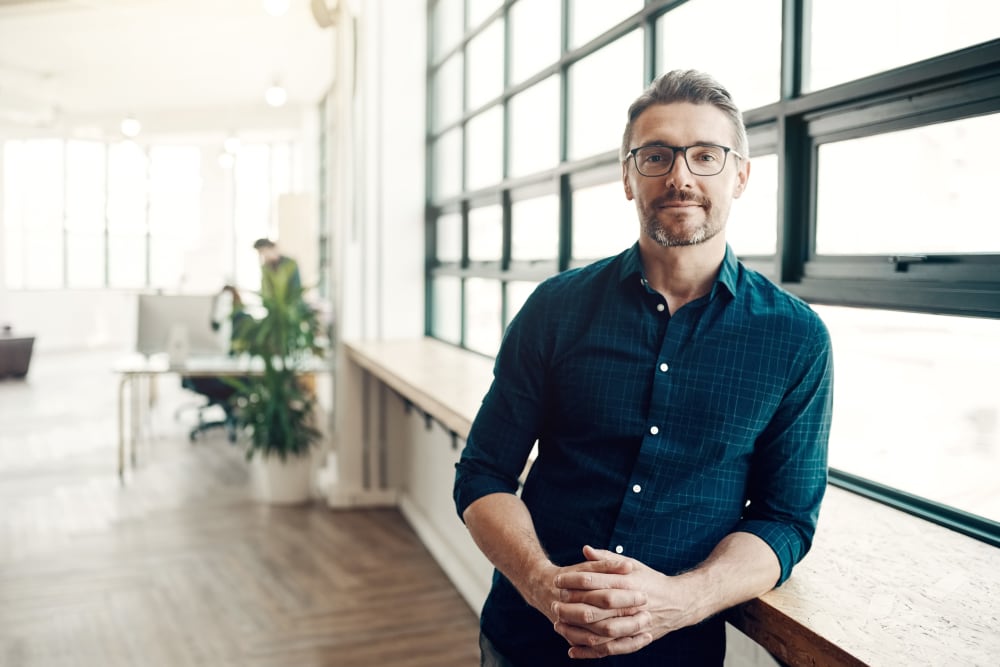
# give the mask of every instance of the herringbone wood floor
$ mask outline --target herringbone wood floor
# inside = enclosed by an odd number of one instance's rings
[[[178,392],[175,378],[161,380],[159,406],[149,424],[151,440],[140,452],[139,468],[123,488],[115,474],[115,378],[108,369],[113,354],[37,354],[27,382],[0,381],[0,663],[6,667],[131,666],[279,667],[352,666],[462,667],[478,664],[477,620],[396,510],[333,511],[320,504],[290,508],[266,507],[249,500],[246,468],[240,453],[218,432],[191,446],[184,436],[185,421],[175,422],[172,408],[195,397]]]

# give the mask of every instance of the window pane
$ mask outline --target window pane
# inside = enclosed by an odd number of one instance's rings
[[[512,48],[510,55],[510,83],[515,84],[520,82],[558,60],[560,53],[560,25],[561,3],[550,0],[520,0],[510,8],[509,16]]]
[[[441,276],[433,279],[432,287],[433,293],[433,316],[431,326],[431,335],[457,345],[461,342],[461,283],[459,277]]]
[[[238,155],[235,169],[236,189],[235,214],[236,236],[236,266],[235,271],[237,286],[256,291],[260,286],[260,271],[259,260],[252,246],[255,240],[262,237],[272,237],[270,224],[272,203],[269,180],[270,166],[270,147],[265,144],[243,145]]]
[[[30,140],[22,142],[16,164],[7,164],[4,171],[13,169],[18,172],[18,180],[20,208],[20,250],[23,254],[22,264],[23,288],[57,288],[63,286],[64,165],[64,143],[58,140]]]
[[[68,141],[66,148],[66,238],[67,286],[71,288],[98,288],[105,284],[105,248],[104,244],[106,177],[105,145],[97,142]]]
[[[555,260],[558,255],[559,205],[558,197],[553,195],[512,202],[512,228],[511,251],[512,259],[524,261],[543,260]]]
[[[636,242],[638,235],[638,220],[634,205],[625,198],[622,183],[617,181],[574,191],[572,201],[574,222],[573,229],[572,256],[576,260],[597,259],[618,254]]]
[[[809,68],[804,74],[804,90],[816,90],[918,61],[997,38],[1000,24],[1000,3],[977,0],[952,0],[944,5],[938,0],[813,0],[811,12]],[[845,35],[849,36],[850,48],[845,48]]]
[[[501,312],[501,283],[496,280],[477,278],[468,278],[466,282],[465,304],[467,321],[466,338],[466,348],[488,355],[495,355],[498,349],[502,333]]]
[[[618,0],[611,2],[604,0],[571,0],[569,9],[570,31],[570,48],[575,48],[593,39],[623,20],[641,10],[643,5],[643,0]]]
[[[1000,114],[973,118],[819,146],[819,163],[816,252],[820,254],[977,253],[1000,253],[1000,220],[996,215],[995,188],[1000,179]]]
[[[617,148],[620,144],[628,107],[644,88],[641,64],[643,60],[641,31],[634,31],[572,66],[569,71],[570,106],[569,158],[577,159]]]
[[[657,74],[676,69],[697,69],[712,75],[731,93],[736,103],[743,109],[758,107],[778,100],[780,96],[781,17],[781,0],[692,0],[669,12],[658,20]],[[740,49],[740,57],[734,59],[732,46],[745,43],[752,47]],[[710,42],[706,43],[705,26],[710,26]]]
[[[777,196],[778,160],[775,154],[752,157],[751,176],[741,197],[734,201],[726,229],[726,238],[738,256],[757,255],[774,255],[777,247]]]
[[[457,53],[440,66],[434,77],[434,111],[434,128],[439,129],[459,119],[462,114],[462,53]]]
[[[502,253],[502,210],[500,206],[487,206],[470,210],[468,215],[469,225],[469,261],[500,261]]]
[[[186,263],[185,251],[195,246],[200,230],[201,158],[200,149],[184,146],[163,146],[152,148],[150,152],[150,208],[149,212],[150,240],[150,285],[159,288],[181,289]],[[224,280],[220,271],[219,282]]]
[[[474,0],[468,3],[468,10],[467,23],[469,28],[474,28],[494,12],[502,3],[500,0]]]
[[[146,228],[147,184],[147,167],[146,156],[142,148],[133,142],[119,142],[111,146],[109,151],[108,220],[109,230],[112,234],[120,232],[144,233]]]
[[[462,189],[462,133],[461,128],[456,128],[440,136],[433,146],[434,174],[433,178],[435,199],[440,200],[459,194]]]
[[[860,309],[815,306],[832,333],[837,384],[830,448],[830,466],[1000,522],[1000,416],[1000,320],[992,320]]]
[[[130,234],[122,233],[109,237],[108,256],[109,284],[114,287],[121,288],[143,288],[146,284],[146,239],[144,234]]]
[[[465,4],[464,0],[439,0],[434,6],[432,24],[433,33],[431,40],[435,62],[458,43],[462,36],[464,29],[464,20],[463,9]]]
[[[23,289],[23,261],[24,255],[22,231],[25,213],[24,190],[21,185],[23,175],[20,166],[24,158],[24,141],[8,141],[3,144],[4,169],[2,170],[3,180],[3,195],[2,199],[3,209],[4,241],[3,271],[6,287],[13,289]]]
[[[559,96],[558,77],[552,76],[510,99],[509,106],[511,136],[510,140],[509,173],[513,178],[556,166],[559,161]]]
[[[466,189],[473,190],[497,184],[502,180],[503,157],[503,107],[495,106],[470,120],[467,127],[466,180]]]
[[[505,323],[505,328],[512,321],[533,291],[535,290],[539,283],[532,281],[511,281],[506,284],[507,296],[507,320]]]
[[[436,222],[436,257],[439,262],[460,262],[462,257],[462,217],[459,213],[440,216]]]
[[[467,66],[468,70],[467,83],[467,109],[475,109],[500,95],[503,88],[504,21],[498,19],[468,43],[467,51]]]

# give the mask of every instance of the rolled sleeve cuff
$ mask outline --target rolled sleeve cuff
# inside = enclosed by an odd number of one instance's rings
[[[785,582],[791,574],[794,566],[799,562],[808,550],[808,547],[796,530],[786,524],[763,520],[745,520],[738,524],[735,530],[752,534],[763,540],[774,552],[779,562],[781,574],[775,586],[779,586]]]
[[[505,493],[514,494],[517,490],[516,484],[512,487],[509,481],[483,473],[476,474],[466,469],[466,465],[461,462],[456,465],[456,481],[454,489],[454,500],[459,517],[464,521],[464,512],[472,503],[481,498],[494,493]]]

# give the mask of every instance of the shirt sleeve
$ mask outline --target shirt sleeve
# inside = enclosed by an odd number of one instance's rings
[[[543,348],[544,298],[537,289],[508,327],[494,364],[494,378],[472,425],[466,445],[457,464],[453,494],[458,514],[461,518],[466,508],[479,498],[496,492],[517,493],[519,480],[538,435],[544,410],[546,356]]]
[[[778,585],[788,579],[794,566],[805,556],[812,544],[821,503],[827,484],[827,451],[832,409],[833,375],[832,347],[828,331],[818,316],[814,316],[810,344],[802,346],[793,367],[800,369],[771,421],[756,441],[748,486],[749,503],[736,531],[753,533],[766,542],[776,554],[782,569]]]

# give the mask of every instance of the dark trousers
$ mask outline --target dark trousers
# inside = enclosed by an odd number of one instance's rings
[[[479,642],[481,653],[481,667],[517,667],[514,663],[509,660],[498,651],[484,634],[480,633]]]

